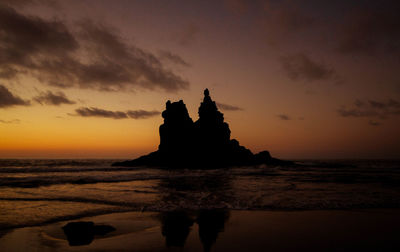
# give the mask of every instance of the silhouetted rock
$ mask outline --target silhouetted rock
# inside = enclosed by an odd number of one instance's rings
[[[165,122],[159,127],[160,143],[158,150],[149,154],[133,160],[114,163],[115,166],[160,166],[174,168],[182,167],[189,168],[207,168],[229,166],[236,166],[266,164],[288,164],[292,162],[276,159],[271,157],[268,151],[264,151],[255,155],[248,149],[240,145],[238,141],[229,137],[231,133],[228,123],[224,122],[224,116],[218,109],[216,103],[211,99],[208,88],[204,92],[204,98],[198,110],[199,118],[195,123],[190,117],[186,107],[182,100],[178,102],[173,102],[167,101],[166,108],[162,113]]]
[[[110,232],[115,231],[114,227],[107,225],[96,225],[92,222],[70,222],[62,228],[68,240],[70,246],[76,246],[87,245],[91,243],[96,235],[101,235],[101,236],[105,235]]]

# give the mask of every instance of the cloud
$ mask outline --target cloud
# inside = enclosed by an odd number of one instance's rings
[[[400,5],[398,1],[387,1],[378,8],[359,8],[354,11],[349,12],[340,25],[337,30],[336,38],[338,39],[337,48],[339,52],[350,54],[358,53],[361,54],[373,54],[379,51],[396,52],[397,54],[400,50],[400,17],[398,12]]]
[[[78,114],[77,115],[85,117],[103,117],[108,118],[119,119],[128,118],[126,113],[125,112],[117,111],[111,111],[97,108],[93,107],[89,108],[82,107],[77,109],[74,111]]]
[[[59,58],[67,57],[67,53],[77,49],[79,45],[67,28],[62,22],[56,21],[46,21],[36,17],[22,15],[18,13],[13,9],[5,6],[0,5],[0,66],[2,71],[7,70],[8,72],[12,70],[20,72],[20,68],[26,68],[39,70],[42,64],[41,63],[40,57],[44,56],[50,59],[52,54]]]
[[[165,67],[155,55],[140,48],[129,44],[113,29],[103,24],[95,23],[89,20],[85,20],[75,25],[73,31],[60,20],[47,20],[33,16],[24,15],[7,6],[0,5],[0,78],[11,80],[16,78],[20,75],[28,74],[35,77],[43,83],[62,88],[74,87],[107,91],[117,91],[141,88],[146,89],[161,89],[167,91],[176,91],[188,88],[189,82]]]
[[[281,66],[284,71],[289,78],[295,81],[303,80],[311,82],[313,81],[322,80],[337,79],[337,76],[334,70],[323,63],[317,62],[313,60],[306,55],[301,53],[295,54],[287,56],[281,57],[280,60]]]
[[[1,120],[0,118],[0,123],[8,124],[19,123],[20,123],[20,120],[19,119],[5,120]]]
[[[126,113],[130,118],[137,119],[144,119],[156,116],[160,114],[160,112],[158,111],[150,111],[140,110],[137,110],[133,111],[127,111]]]
[[[357,99],[351,107],[341,106],[337,111],[340,116],[345,117],[367,117],[365,118],[377,117],[383,119],[385,119],[391,116],[395,116],[400,115],[400,102],[393,99],[389,99],[385,101],[370,100],[366,101],[362,101]]]
[[[236,106],[227,104],[219,103],[217,102],[216,104],[218,107],[219,108],[226,111],[238,111],[243,110],[243,108]]]
[[[30,102],[12,94],[5,86],[1,85],[0,86],[0,108],[4,108],[8,107],[15,106],[19,105],[26,106],[30,105]]]
[[[67,98],[65,94],[63,92],[59,92],[53,93],[50,91],[46,91],[48,92],[43,92],[38,96],[34,97],[33,100],[43,105],[43,104],[50,105],[54,105],[58,106],[64,104],[73,104],[77,103]]]
[[[291,117],[287,116],[289,115],[283,114],[278,114],[277,116],[279,119],[287,121],[287,120],[291,120]]]
[[[84,117],[100,117],[116,119],[125,119],[129,118],[136,119],[144,119],[152,117],[160,114],[160,112],[156,111],[134,110],[130,110],[125,112],[119,111],[111,111],[93,107],[87,108],[89,107],[82,107],[75,110],[76,114],[76,115]]]
[[[161,59],[166,59],[175,64],[180,65],[187,67],[188,67],[192,66],[188,63],[178,55],[176,54],[171,53],[173,52],[161,50],[159,53]]]

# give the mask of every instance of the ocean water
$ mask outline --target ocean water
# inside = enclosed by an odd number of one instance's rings
[[[400,208],[400,160],[296,160],[297,165],[283,167],[277,166],[238,167],[218,169],[196,170],[187,169],[179,170],[172,170],[145,168],[112,167],[111,164],[118,160],[0,160],[0,229],[38,225],[64,220],[115,212],[136,211],[150,211],[161,212],[179,210],[220,209],[239,210],[282,210],[286,211],[299,210]]]

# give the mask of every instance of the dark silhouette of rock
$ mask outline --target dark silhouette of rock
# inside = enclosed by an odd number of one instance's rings
[[[91,243],[94,239],[94,237],[98,235],[103,236],[110,232],[115,231],[114,227],[107,225],[96,225],[92,222],[70,222],[62,228],[68,240],[70,246],[76,246],[87,245]]]
[[[167,101],[166,108],[162,113],[165,122],[159,127],[160,143],[158,150],[134,160],[114,163],[115,166],[158,166],[174,168],[184,167],[185,168],[206,168],[266,164],[275,164],[279,165],[288,164],[292,162],[276,159],[271,157],[268,151],[264,151],[255,155],[248,149],[240,145],[236,139],[230,139],[231,132],[228,123],[224,122],[224,116],[218,109],[216,104],[211,98],[208,89],[205,89],[203,102],[201,103],[198,112],[199,118],[195,123],[190,117],[186,107],[182,100],[178,102],[173,102]]]

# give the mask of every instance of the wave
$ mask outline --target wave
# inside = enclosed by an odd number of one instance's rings
[[[322,167],[316,165],[283,167],[279,166],[268,167],[264,166],[227,168],[222,169],[196,170],[189,169],[185,170],[168,170],[142,167],[138,168],[132,167],[68,167],[40,168],[36,167],[15,169],[11,168],[0,168],[0,187],[8,187],[31,188],[46,186],[65,184],[82,184],[111,183],[152,180],[173,180],[183,178],[209,177],[213,182],[213,177],[232,178],[236,179],[246,177],[249,179],[254,178],[271,178],[282,179],[292,183],[300,182],[305,183],[333,183],[342,184],[379,183],[387,186],[396,187],[400,187],[400,165],[394,165],[381,167],[359,166],[328,166]],[[177,185],[181,182],[177,180]]]
[[[303,202],[298,201],[284,202],[277,201],[272,204],[257,204],[254,199],[248,198],[247,201],[243,199],[230,201],[228,200],[223,200],[218,203],[203,202],[203,204],[193,204],[192,199],[187,198],[185,202],[184,198],[177,202],[165,201],[156,201],[148,203],[140,202],[132,202],[98,199],[79,197],[58,197],[54,198],[48,197],[33,198],[21,197],[0,197],[0,201],[30,202],[34,201],[53,202],[69,202],[82,203],[97,204],[127,208],[132,211],[150,211],[155,212],[170,211],[182,209],[187,210],[218,209],[241,210],[281,210],[285,211],[302,210],[332,210],[361,209],[384,208],[400,208],[400,200],[371,201],[367,202],[355,200],[351,202],[325,201],[321,200],[316,202],[303,201]]]
[[[84,184],[107,183],[111,183],[124,182],[144,180],[153,180],[165,178],[165,176],[158,175],[144,174],[119,174],[121,175],[113,176],[100,175],[96,176],[43,176],[21,177],[8,177],[0,178],[0,187],[33,188],[47,186],[65,184]]]
[[[311,203],[312,202],[302,202],[298,201],[292,204],[288,204],[283,202],[276,202],[273,204],[257,204],[257,201],[248,200],[220,201],[216,203],[204,202],[201,204],[197,204],[189,199],[186,201],[182,200],[176,202],[160,201],[148,203],[132,202],[126,202],[107,200],[102,200],[78,197],[39,198],[12,198],[2,197],[0,201],[7,201],[23,203],[29,201],[37,201],[46,202],[49,204],[57,204],[57,202],[70,202],[103,205],[110,207],[81,211],[63,215],[61,212],[59,216],[42,219],[26,219],[25,221],[16,223],[0,223],[0,230],[22,227],[44,225],[57,222],[70,220],[105,214],[134,211],[147,212],[167,212],[181,210],[189,211],[221,209],[230,210],[284,211],[324,210],[351,210],[374,209],[393,209],[400,208],[400,201],[358,202],[335,202],[323,201]]]
[[[113,201],[109,200],[98,199],[79,197],[59,197],[55,198],[47,197],[34,198],[20,197],[21,198],[15,197],[0,197],[0,201],[36,201],[57,202],[68,202],[83,203],[100,204],[113,206],[128,207],[135,210],[139,209],[144,206],[143,205],[138,203],[130,202]]]
[[[159,212],[185,209],[190,210],[213,209],[248,210],[273,210],[286,211],[303,210],[400,208],[400,161],[334,161],[330,163],[326,161],[299,161],[298,165],[287,167],[273,166],[241,167],[205,170],[168,170],[143,168],[111,167],[111,160],[26,160],[10,166],[10,161],[0,160],[0,205],[10,207],[5,213],[11,216],[21,214],[21,226],[34,225],[100,214],[124,211],[150,211]],[[34,216],[41,211],[36,205],[43,205],[49,211],[54,211],[52,217],[44,216],[45,220],[37,220]],[[63,213],[63,206],[70,205],[82,211]],[[1,220],[0,228],[13,227],[17,224]],[[74,186],[64,186],[70,183]]]
[[[0,159],[0,167],[16,167],[39,166],[47,167],[58,166],[87,166],[91,165],[112,164],[112,163],[121,160],[105,159]]]
[[[69,172],[73,173],[80,172],[97,172],[101,171],[105,172],[122,171],[132,171],[144,169],[146,168],[142,167],[108,167],[110,166],[102,167],[91,167],[93,166],[85,167],[80,166],[74,167],[60,167],[57,166],[53,167],[39,167],[17,168],[8,167],[4,168],[0,168],[0,173],[46,173]]]

